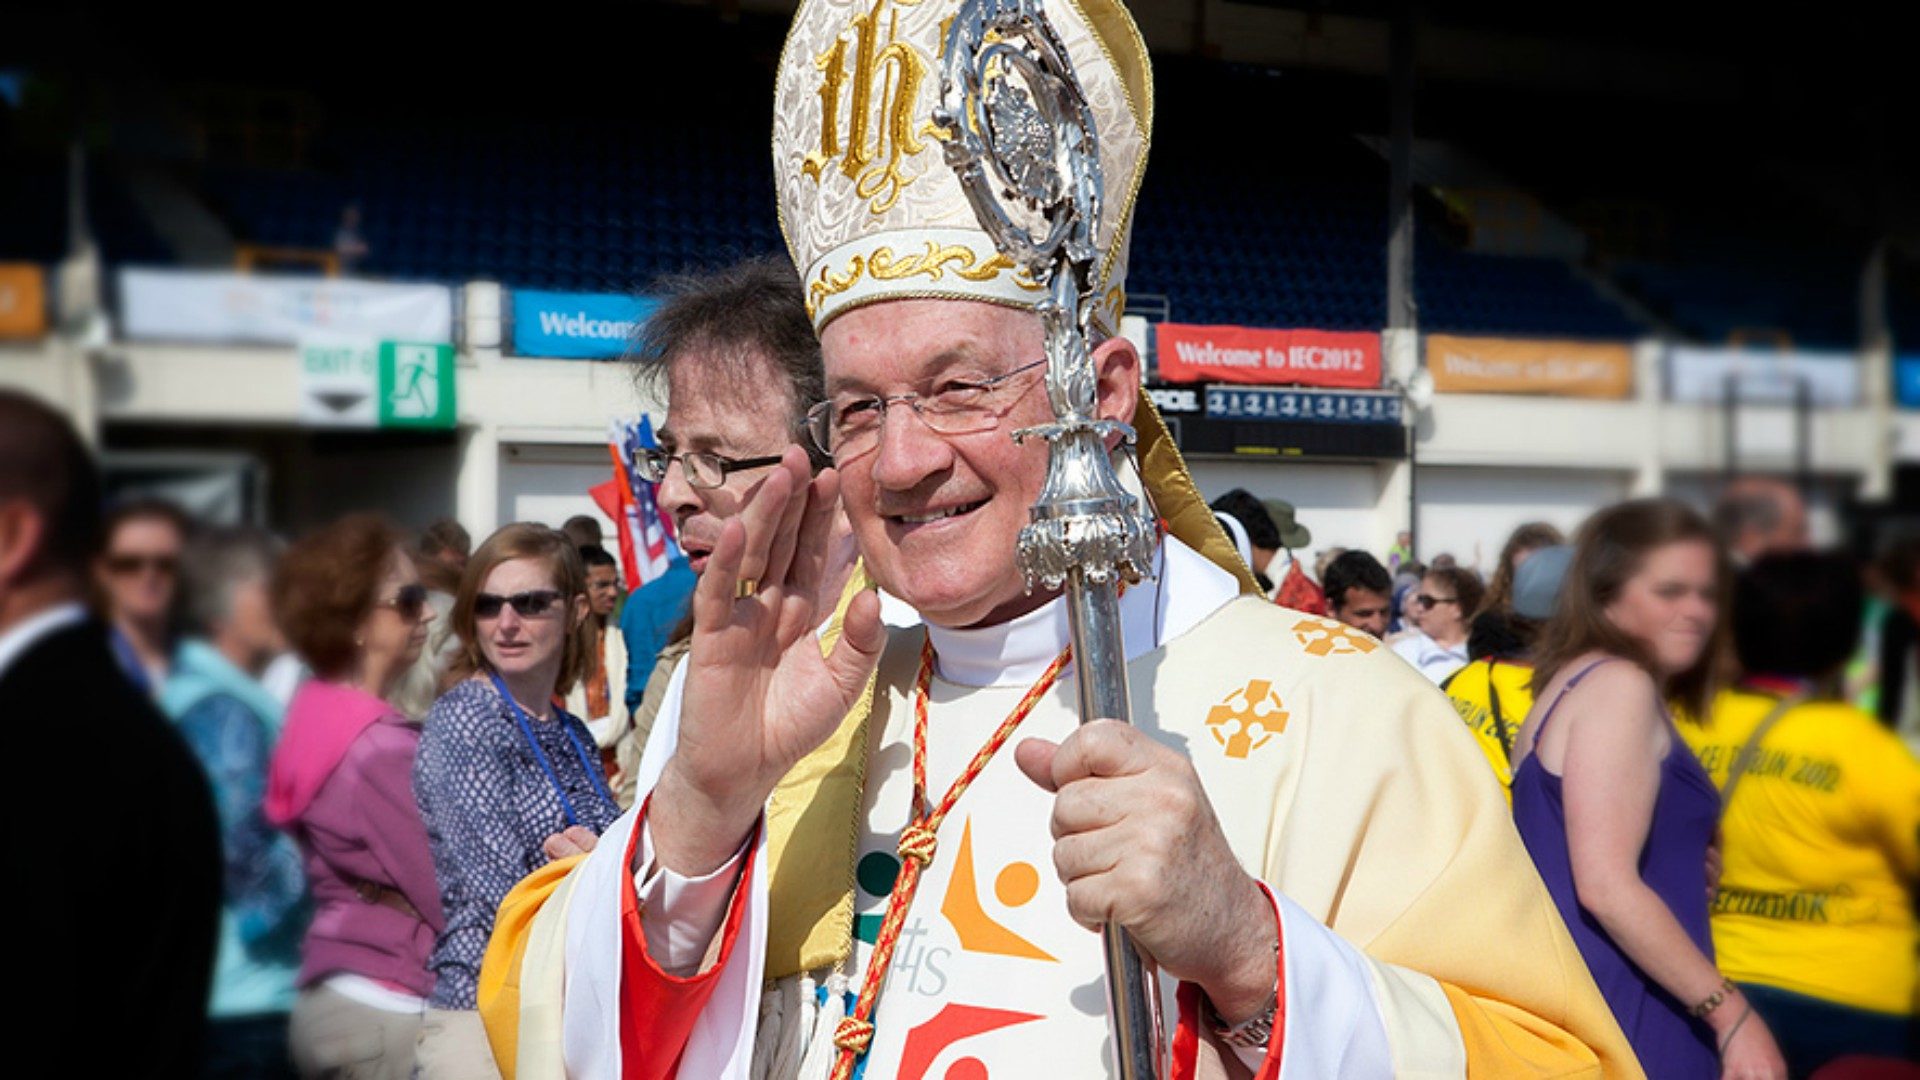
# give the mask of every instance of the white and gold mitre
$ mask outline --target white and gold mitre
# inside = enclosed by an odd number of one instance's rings
[[[803,278],[808,312],[818,330],[840,313],[874,302],[906,298],[968,299],[1032,308],[1044,295],[1041,288],[994,248],[942,154],[941,132],[931,121],[939,96],[946,30],[957,9],[956,0],[801,0],[777,72],[773,146],[780,218],[790,255]],[[1064,45],[1095,119],[1104,188],[1096,239],[1100,252],[1092,325],[1110,335],[1118,330],[1134,204],[1144,172],[1152,121],[1152,90],[1146,46],[1119,0],[1045,0],[1045,11]]]

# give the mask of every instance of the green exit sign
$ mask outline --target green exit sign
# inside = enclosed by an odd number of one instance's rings
[[[456,423],[454,347],[448,344],[426,344],[387,341],[380,343],[378,358],[378,425],[384,428],[451,429]]]

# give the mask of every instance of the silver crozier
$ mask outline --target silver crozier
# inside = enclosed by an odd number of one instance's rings
[[[1135,432],[1124,423],[1096,418],[1096,376],[1086,337],[1096,286],[1102,182],[1094,118],[1062,43],[1037,0],[965,0],[954,18],[945,45],[941,103],[933,118],[945,131],[944,160],[954,169],[981,225],[1021,274],[1046,293],[1038,309],[1046,332],[1047,388],[1056,422],[1014,432],[1016,442],[1039,436],[1050,443],[1049,467],[1043,489],[1018,540],[1018,560],[1028,587],[1066,590],[1081,720],[1132,720],[1118,601],[1120,584],[1136,582],[1149,570],[1154,544],[1153,524],[1117,480],[1106,445],[1112,435],[1131,445]],[[1126,1080],[1156,1080],[1166,1072],[1157,985],[1123,928],[1108,922],[1103,937],[1117,1076]]]

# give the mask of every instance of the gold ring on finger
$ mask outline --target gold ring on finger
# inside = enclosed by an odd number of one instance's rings
[[[736,583],[735,599],[743,599],[753,597],[757,593],[759,586],[759,580],[755,578],[741,578]]]

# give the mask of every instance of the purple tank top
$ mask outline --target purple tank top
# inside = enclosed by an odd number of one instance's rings
[[[1546,771],[1536,753],[1529,753],[1514,773],[1512,792],[1516,826],[1585,961],[1650,1080],[1712,1080],[1720,1074],[1712,1031],[1625,955],[1597,920],[1578,904],[1568,846],[1562,778]],[[1639,860],[1640,878],[1662,898],[1694,943],[1711,960],[1713,956],[1705,873],[1706,854],[1719,820],[1719,793],[1685,742],[1674,731],[1671,749],[1661,764],[1660,781],[1649,832]],[[1548,722],[1567,692],[1606,659],[1592,663],[1568,680],[1543,717],[1533,739],[1536,750]]]

